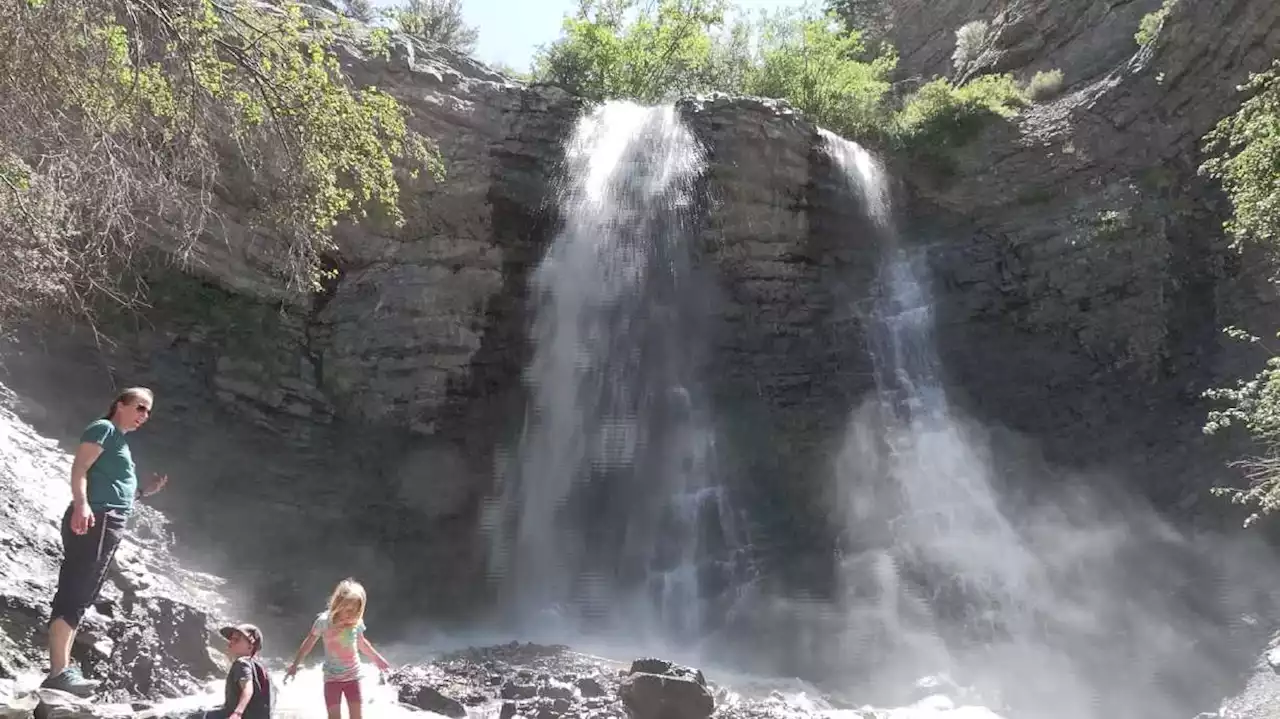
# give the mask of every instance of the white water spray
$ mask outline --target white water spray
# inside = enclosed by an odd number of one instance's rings
[[[705,166],[702,150],[673,107],[647,108],[628,103],[608,103],[580,120],[567,146],[567,172],[559,203],[565,222],[532,279],[534,355],[526,373],[531,399],[523,435],[489,524],[494,533],[491,569],[522,624],[560,625],[560,631],[585,623],[591,631],[644,632],[644,619],[654,619],[676,635],[696,636],[702,621],[699,564],[710,555],[729,518],[715,480],[715,440],[697,371],[705,334],[699,324],[705,308],[694,273],[690,243],[695,238],[696,182]]]
[[[1217,658],[1193,656],[1193,648],[1222,631],[1178,598],[1203,554],[1253,551],[1240,546],[1198,547],[1163,522],[1138,499],[1112,505],[1044,465],[1027,465],[1044,500],[1024,497],[1015,504],[1004,495],[989,434],[959,415],[949,400],[936,347],[926,250],[900,241],[885,174],[865,149],[827,134],[828,152],[865,208],[884,256],[866,327],[875,370],[875,391],[852,413],[835,470],[845,542],[840,567],[843,655],[890,684],[941,671],[978,686],[992,702],[1011,703],[1019,714],[1044,719],[1165,716],[1180,709],[1187,677],[1197,682],[1226,671]],[[1258,559],[1239,554],[1221,570],[1235,576],[1233,590],[1213,588],[1218,616],[1265,603],[1246,576]]]

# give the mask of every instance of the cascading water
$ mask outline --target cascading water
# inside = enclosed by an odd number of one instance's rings
[[[1250,606],[1267,606],[1262,593],[1246,588],[1253,581],[1233,567],[1240,592],[1221,592],[1213,609],[1191,609],[1179,598],[1194,568],[1210,581],[1224,581],[1205,565],[1205,550],[1185,539],[1139,502],[1110,503],[1041,464],[1025,471],[1044,499],[1005,497],[989,436],[959,415],[949,401],[935,344],[933,306],[927,281],[926,249],[900,241],[884,173],[866,150],[833,135],[825,136],[829,154],[866,210],[883,257],[876,290],[863,317],[875,371],[875,391],[852,413],[835,470],[843,525],[838,603],[846,620],[839,631],[840,657],[866,673],[868,685],[888,685],[940,671],[958,675],[1038,719],[1113,716],[1169,716],[1224,670],[1211,659],[1188,659],[1192,647],[1213,641]]]
[[[714,437],[698,376],[706,301],[695,273],[690,247],[698,208],[696,184],[704,167],[703,151],[672,107],[647,108],[627,103],[609,103],[581,119],[567,145],[567,176],[559,199],[564,224],[532,278],[534,355],[526,373],[531,401],[515,460],[508,470],[494,525],[506,523],[493,541],[492,570],[502,585],[506,604],[525,625],[555,619],[599,633],[624,620],[630,632],[643,632],[643,620],[653,618],[678,636],[698,635],[706,557],[721,550],[727,516],[714,476]]]
[[[876,385],[873,397],[855,412],[837,466],[844,524],[864,536],[879,535],[866,546],[845,547],[841,571],[852,616],[846,639],[857,651],[874,653],[882,663],[903,662],[906,672],[943,668],[949,663],[948,630],[962,639],[991,638],[994,633],[1029,627],[1032,619],[1019,610],[1037,577],[1037,564],[999,508],[986,463],[953,417],[941,379],[933,338],[933,310],[924,278],[924,254],[900,244],[896,231],[886,177],[874,158],[860,147],[828,133],[825,138],[831,156],[863,203],[884,255],[867,325]]]
[[[891,523],[890,534],[903,565],[930,576],[929,584],[938,591],[940,579],[953,594],[948,611],[962,611],[969,629],[1033,620],[1020,612],[1028,607],[1025,597],[1036,592],[1041,578],[1037,561],[999,508],[988,459],[980,454],[975,443],[954,418],[940,374],[933,334],[933,309],[926,281],[924,252],[902,246],[893,223],[888,183],[878,163],[863,148],[830,135],[827,139],[834,160],[859,191],[884,246],[885,255],[871,317],[869,333],[876,383],[874,411],[881,430],[878,462],[893,485],[898,513]],[[854,444],[855,462],[866,458],[868,446]],[[848,518],[855,523],[872,519],[865,515]]]

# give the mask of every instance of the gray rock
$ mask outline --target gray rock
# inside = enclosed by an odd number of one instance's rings
[[[705,719],[715,711],[715,702],[711,692],[708,688],[700,670],[679,666],[668,661],[650,658],[634,660],[629,674],[623,681],[619,689],[619,696],[630,716],[636,719]]]
[[[0,679],[0,719],[29,719],[40,701],[40,697],[35,691],[22,691],[17,689],[16,682],[11,679]]]
[[[135,712],[131,704],[115,704],[101,703],[86,699],[79,698],[67,693],[55,690],[41,689],[37,691],[41,701],[33,713],[33,719],[124,719],[135,716]]]
[[[508,681],[502,685],[500,696],[505,699],[528,699],[537,696],[538,692],[538,688],[533,684],[525,683],[521,683],[514,681]]]
[[[604,688],[596,678],[592,677],[582,677],[575,682],[575,686],[584,698],[593,698],[603,696],[605,692]]]

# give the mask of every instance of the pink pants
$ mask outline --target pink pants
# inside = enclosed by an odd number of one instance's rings
[[[324,694],[326,706],[331,707],[340,705],[342,697],[345,695],[349,704],[360,704],[362,700],[359,680],[350,680],[346,681],[324,681]]]

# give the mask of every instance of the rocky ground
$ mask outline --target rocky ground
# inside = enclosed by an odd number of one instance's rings
[[[904,719],[932,717],[955,719],[999,719],[995,713],[983,707],[963,705],[966,692],[942,679],[926,679],[918,685],[920,700],[912,706],[894,709],[859,707],[797,687],[794,682],[740,680],[731,687],[707,678],[702,671],[656,658],[638,658],[626,664],[573,651],[567,647],[512,643],[498,647],[473,648],[440,657],[430,662],[405,666],[388,679],[399,689],[399,702],[457,719],[469,716],[496,716],[502,719],[649,719],[800,719],[804,717],[843,717],[847,719]]]

